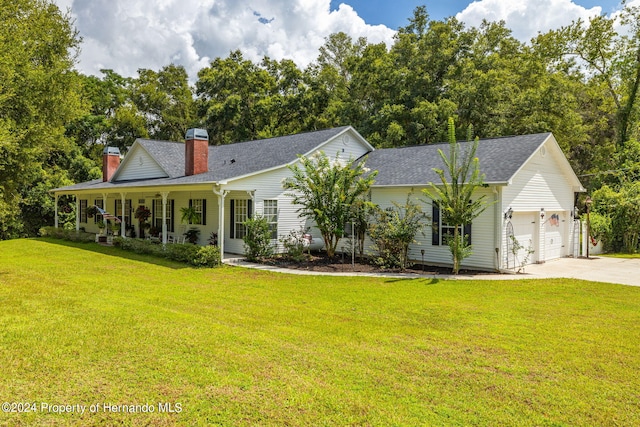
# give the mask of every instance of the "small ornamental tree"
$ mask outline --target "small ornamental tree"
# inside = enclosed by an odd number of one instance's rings
[[[297,211],[301,217],[313,220],[320,231],[329,257],[333,257],[339,240],[344,236],[344,227],[353,218],[354,208],[366,199],[377,172],[368,173],[364,161],[356,162],[352,159],[343,162],[337,157],[332,161],[324,152],[318,152],[309,157],[299,156],[300,164],[295,164],[288,167],[294,175],[284,180],[283,187],[291,192],[286,194],[292,197],[293,203],[300,206]]]
[[[397,267],[403,270],[410,267],[408,253],[410,244],[415,243],[415,236],[423,229],[426,216],[423,212],[420,205],[407,197],[407,202],[403,205],[396,202],[392,202],[394,206],[384,209],[377,207],[374,211],[375,221],[369,224],[368,233],[372,240],[378,255],[373,261],[382,267],[393,268]]]
[[[460,233],[464,225],[469,224],[485,210],[488,206],[484,195],[471,199],[474,192],[484,184],[484,175],[480,174],[479,160],[475,155],[478,144],[478,139],[472,142],[468,141],[463,150],[456,140],[454,120],[450,117],[448,123],[449,149],[448,156],[442,150],[438,150],[444,164],[444,169],[434,169],[441,180],[440,184],[430,183],[430,188],[422,190],[433,202],[438,204],[441,214],[442,221],[455,229],[453,234],[446,242],[450,248],[453,260],[453,273],[458,274],[461,262],[472,253],[466,237]]]

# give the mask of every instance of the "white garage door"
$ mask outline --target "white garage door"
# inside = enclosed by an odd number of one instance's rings
[[[537,251],[528,255],[529,248],[535,251],[537,247],[536,228],[536,217],[537,213],[526,212],[524,213],[514,213],[511,222],[513,229],[513,234],[519,245],[522,247],[515,256],[511,252],[511,242],[508,242],[508,254],[511,258],[509,261],[509,267],[512,268],[515,262],[516,267],[524,264],[526,259],[526,263],[532,263],[536,261],[538,256]]]
[[[564,241],[566,233],[566,223],[563,212],[548,212],[549,216],[545,218],[545,227],[544,231],[545,239],[545,247],[544,249],[545,261],[559,258],[566,255],[566,242]]]

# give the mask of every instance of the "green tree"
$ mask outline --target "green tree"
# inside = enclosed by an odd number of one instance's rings
[[[186,130],[195,122],[195,106],[191,89],[188,83],[188,75],[182,66],[170,65],[164,67],[159,71],[144,69],[138,70],[138,78],[133,80],[131,84],[131,98],[139,113],[146,121],[145,127],[150,138],[163,140],[176,141],[183,140]]]
[[[448,122],[449,134],[449,153],[438,150],[444,164],[444,169],[434,169],[440,179],[440,183],[430,183],[430,188],[423,190],[433,203],[437,203],[440,209],[442,221],[454,228],[453,236],[449,236],[448,243],[451,251],[453,263],[453,273],[457,275],[462,261],[471,254],[471,250],[464,235],[460,234],[464,225],[469,224],[487,208],[488,204],[485,200],[485,195],[478,196],[473,193],[484,184],[484,176],[480,173],[479,160],[475,155],[479,140],[469,141],[465,144],[461,144],[456,141],[454,119],[450,118]]]
[[[404,206],[394,201],[392,207],[385,209],[376,206],[374,213],[374,220],[369,224],[368,233],[374,243],[374,247],[378,254],[374,261],[381,266],[389,268],[397,267],[403,270],[410,266],[408,253],[410,244],[415,243],[415,237],[424,227],[424,221],[427,217],[423,212],[420,205],[414,201],[408,196]]]
[[[640,181],[625,181],[618,190],[605,185],[601,188],[593,192],[592,198],[594,202],[592,208],[594,219],[593,225],[596,236],[603,238],[609,249],[616,251],[624,251],[630,253],[637,252],[640,248]]]
[[[80,80],[73,68],[79,44],[79,39],[73,27],[70,16],[61,12],[55,4],[47,0],[18,0],[1,3],[0,11],[0,239],[34,234],[34,223],[40,221],[40,226],[52,219],[53,200],[46,192],[58,184],[70,183],[68,172],[70,157],[76,157],[72,141],[65,136],[65,125],[83,114],[80,98]]]
[[[545,46],[550,57],[555,57],[557,66],[561,67],[568,71],[572,70],[582,73],[586,79],[597,81],[602,84],[614,105],[616,140],[618,147],[622,147],[632,136],[634,125],[639,119],[638,94],[640,87],[640,7],[628,5],[626,1],[622,1],[624,8],[619,17],[598,16],[591,18],[587,26],[582,20],[577,20],[570,25],[544,35],[549,41]],[[616,18],[622,25],[623,30],[619,32],[616,27]]]
[[[291,192],[286,194],[291,195],[293,203],[300,206],[297,211],[300,216],[314,221],[322,235],[328,256],[333,258],[339,239],[344,236],[344,228],[354,215],[354,207],[367,196],[376,176],[376,171],[367,173],[364,161],[355,162],[355,160],[343,161],[337,156],[333,161],[321,151],[309,157],[299,156],[300,165],[296,164],[288,166],[293,175],[284,181],[283,187]]]

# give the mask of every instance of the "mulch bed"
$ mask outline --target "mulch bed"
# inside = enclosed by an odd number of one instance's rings
[[[266,264],[284,268],[323,272],[347,272],[370,273],[408,273],[430,275],[447,275],[452,274],[452,268],[423,265],[415,265],[403,271],[399,269],[384,269],[372,264],[368,263],[367,260],[357,259],[353,265],[350,256],[345,255],[345,257],[337,256],[330,259],[325,254],[321,254],[312,253],[310,259],[299,263],[279,258],[273,258],[262,262]],[[459,274],[488,274],[484,272],[469,270],[460,270]]]

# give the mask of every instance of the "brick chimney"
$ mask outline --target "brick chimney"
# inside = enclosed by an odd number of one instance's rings
[[[190,129],[186,131],[185,142],[185,176],[195,175],[208,172],[208,143],[209,139],[207,131],[203,129]]]
[[[103,164],[102,168],[103,176],[103,182],[109,181],[119,166],[120,164],[120,150],[116,147],[106,147],[103,151]]]

